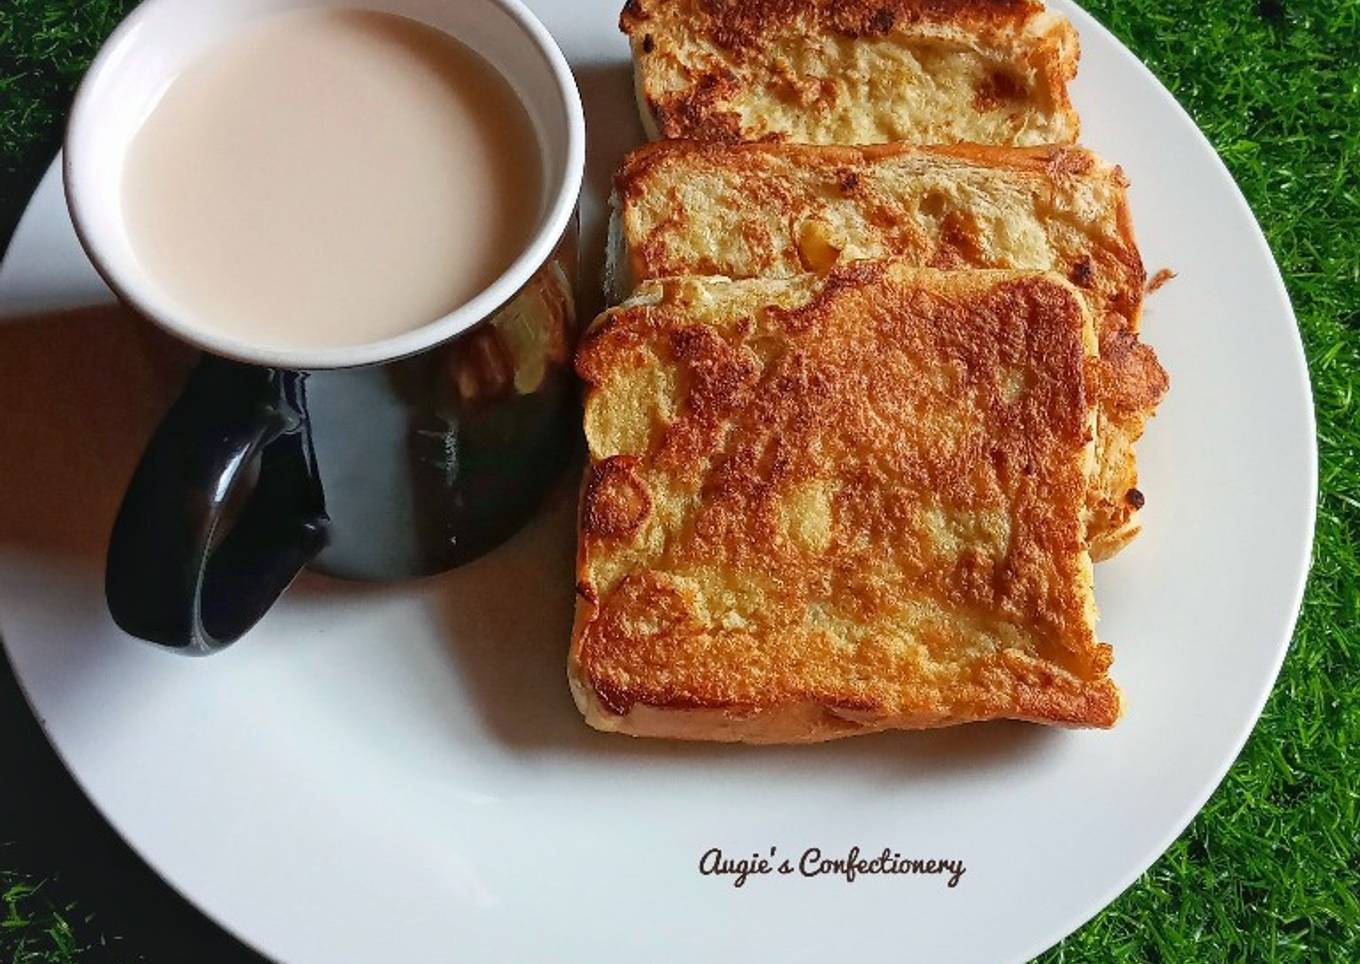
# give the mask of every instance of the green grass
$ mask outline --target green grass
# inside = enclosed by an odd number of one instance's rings
[[[0,920],[0,931],[6,946],[13,944],[13,956],[16,961],[65,961],[73,957],[81,951],[67,916],[76,910],[72,902],[59,909],[53,906],[43,893],[44,882],[33,883],[22,879],[16,874],[0,871],[0,899],[3,903],[4,916]]]
[[[1190,111],[1222,154],[1252,204],[1283,270],[1300,321],[1313,379],[1319,432],[1321,489],[1314,566],[1299,628],[1281,679],[1246,750],[1207,807],[1160,861],[1104,913],[1041,959],[1045,961],[1360,961],[1360,507],[1360,0],[1088,0],[1087,6],[1141,56]],[[98,42],[129,4],[122,0],[5,0],[0,5],[0,225],[12,220],[32,179],[51,156],[70,89]],[[36,881],[0,871],[8,917],[0,931],[0,961],[67,962],[101,925],[117,933],[118,920],[90,922],[77,894],[63,893],[59,880]]]
[[[1282,269],[1301,326],[1313,382],[1320,444],[1320,499],[1312,575],[1301,619],[1279,683],[1245,751],[1208,805],[1164,857],[1104,913],[1043,958],[1047,962],[1101,960],[1215,960],[1360,961],[1360,413],[1360,0],[1276,0],[1206,4],[1199,0],[1092,0],[1087,7],[1138,53],[1190,111],[1223,156],[1253,207]]]
[[[63,964],[88,957],[95,948],[90,942],[98,939],[89,915],[81,911],[73,899],[56,894],[60,884],[53,878],[38,880],[9,869],[0,869],[0,949],[7,964]],[[0,860],[7,867],[8,848],[0,847]]]

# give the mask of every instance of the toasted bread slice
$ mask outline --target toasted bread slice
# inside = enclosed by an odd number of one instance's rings
[[[587,386],[584,417],[589,456],[580,512],[577,615],[569,662],[571,690],[591,726],[638,735],[759,742],[809,742],[892,728],[920,728],[996,718],[1107,728],[1119,717],[1120,694],[1107,675],[1111,649],[1095,640],[1091,568],[1084,535],[1085,497],[1093,456],[1095,336],[1089,310],[1076,288],[1057,275],[1034,272],[921,270],[896,261],[860,261],[821,276],[736,281],[694,277],[645,283],[634,298],[597,319],[578,349],[577,370]]]
[[[1140,505],[1134,445],[1167,388],[1167,378],[1151,348],[1137,339],[1146,275],[1133,234],[1122,171],[1081,148],[928,147],[881,145],[861,148],[763,144],[722,145],[689,141],[662,141],[629,154],[616,177],[608,279],[616,300],[626,296],[637,281],[674,275],[705,274],[733,277],[785,277],[863,258],[901,257],[920,267],[1053,270],[1085,291],[1099,317],[1101,371],[1097,471],[1091,490],[1091,551],[1096,560],[1110,557],[1137,535]]]
[[[823,272],[843,260],[905,256],[920,266],[946,269],[990,267],[1057,271],[1137,327],[1147,276],[1134,238],[1127,200],[1128,183],[1120,168],[1079,147],[920,146],[887,144],[859,147],[770,144],[727,145],[670,139],[643,146],[626,156],[614,179],[613,207],[621,249],[611,253],[618,262],[616,297],[625,298],[638,280],[698,273],[734,277],[786,277],[809,271]]]
[[[691,138],[727,142],[772,139],[811,143],[982,143],[1024,145],[1076,142],[1080,125],[1066,88],[1078,69],[1079,42],[1070,22],[1033,0],[628,0],[619,23],[633,45],[636,91],[643,122],[651,138]]]

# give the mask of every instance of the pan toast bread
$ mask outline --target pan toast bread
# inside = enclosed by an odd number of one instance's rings
[[[1090,559],[1085,538],[1086,492],[1093,466],[1097,337],[1087,303],[1071,283],[1052,273],[985,270],[945,272],[890,260],[852,262],[825,274],[737,281],[694,277],[645,282],[632,299],[597,318],[578,349],[589,459],[581,500],[576,616],[568,674],[575,699],[592,727],[640,735],[756,742],[810,742],[893,728],[919,728],[1003,717],[1070,726],[1109,727],[1120,714],[1120,695],[1109,678],[1110,648],[1096,640]]]
[[[1080,126],[1066,89],[1077,71],[1078,36],[1068,20],[1029,0],[628,0],[619,23],[632,45],[637,99],[643,122],[651,139],[684,137],[729,142],[771,139],[810,143],[960,142],[1026,145],[1075,142]]]

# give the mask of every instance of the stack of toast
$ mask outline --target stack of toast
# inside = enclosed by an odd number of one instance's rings
[[[1138,333],[1145,282],[1121,170],[1074,144],[1080,124],[1066,92],[1079,56],[1072,25],[1034,0],[629,0],[620,22],[632,45],[638,103],[654,142],[629,155],[616,177],[606,285],[614,306],[593,323],[578,350],[590,461],[581,495],[576,622],[568,668],[573,694],[591,726],[643,736],[798,743],[882,730],[1003,718],[1107,728],[1120,716],[1121,696],[1108,675],[1112,651],[1096,639],[1091,562],[1114,555],[1140,531],[1135,444],[1168,386],[1165,372]]]

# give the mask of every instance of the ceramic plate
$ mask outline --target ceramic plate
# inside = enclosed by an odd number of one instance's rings
[[[564,479],[537,521],[478,564],[426,582],[372,588],[305,576],[256,630],[221,656],[191,662],[121,636],[103,609],[101,553],[116,502],[164,398],[164,344],[110,308],[23,320],[16,317],[108,300],[71,238],[55,167],[39,187],[0,272],[0,404],[7,406],[0,434],[0,629],[17,675],[53,743],[98,808],[165,878],[222,925],[269,956],[295,962],[674,958],[824,960],[853,948],[859,956],[992,962],[1032,956],[1082,924],[1135,879],[1182,830],[1223,776],[1255,722],[1285,653],[1304,583],[1314,517],[1316,465],[1311,399],[1299,337],[1280,277],[1254,219],[1219,159],[1172,97],[1100,25],[1064,3],[1080,31],[1084,55],[1075,92],[1087,143],[1130,174],[1135,222],[1149,270],[1170,266],[1179,277],[1149,299],[1144,330],[1172,376],[1172,391],[1140,447],[1145,535],[1097,572],[1101,637],[1113,643],[1128,714],[1113,732],[1064,732],[1010,723],[877,736],[822,746],[771,749],[643,742],[587,730],[565,687],[564,660],[571,616],[574,479]],[[591,144],[583,211],[588,248],[599,252],[609,175],[623,152],[640,141],[617,0],[531,3],[572,60],[584,97]],[[967,872],[950,888],[947,875],[803,876],[795,866],[808,849],[841,857],[850,850],[962,861]],[[709,849],[792,858],[795,872],[735,880],[698,871]]]

